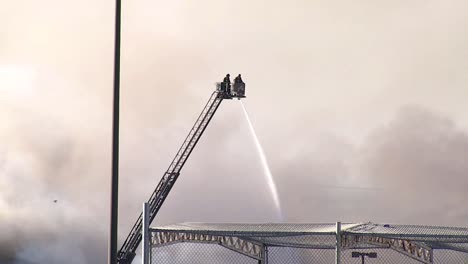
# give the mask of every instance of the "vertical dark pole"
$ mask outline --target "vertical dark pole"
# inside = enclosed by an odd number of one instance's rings
[[[110,227],[109,251],[108,262],[110,264],[117,264],[117,256],[118,212],[118,192],[119,146],[119,110],[120,88],[120,42],[121,20],[121,0],[116,0],[115,27],[114,65],[114,77],[113,110],[112,143],[112,168],[111,191],[111,198]]]

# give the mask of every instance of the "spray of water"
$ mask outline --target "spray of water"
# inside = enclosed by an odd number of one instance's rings
[[[252,123],[244,105],[241,100],[240,101],[247,121],[257,149],[264,171],[268,186],[271,192],[272,196],[276,209],[277,209],[281,219],[282,220],[281,206],[280,204],[278,192],[269,166],[263,149],[258,138]]]

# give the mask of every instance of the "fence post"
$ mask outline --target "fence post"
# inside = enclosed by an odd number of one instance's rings
[[[262,246],[262,256],[263,256],[261,260],[258,260],[258,264],[268,264],[268,249],[266,245],[264,243]]]
[[[147,202],[143,203],[143,215],[142,236],[142,263],[145,264],[149,264],[149,245],[150,241],[149,236],[149,207]]]
[[[336,253],[335,264],[340,264],[341,262],[341,222],[336,222]]]

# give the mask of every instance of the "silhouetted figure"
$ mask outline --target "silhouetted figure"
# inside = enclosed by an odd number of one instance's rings
[[[229,84],[231,83],[230,78],[230,74],[227,74],[223,81],[224,83]]]
[[[245,84],[242,79],[241,74],[240,74],[234,79],[234,83],[232,89],[232,96],[240,98],[241,97],[245,97]]]
[[[227,74],[223,81],[224,84],[226,88],[226,92],[229,94],[231,93],[230,88],[231,83],[230,78],[230,74]]]
[[[239,83],[243,83],[243,81],[241,77],[241,74],[240,74],[234,79],[234,83],[236,84]]]

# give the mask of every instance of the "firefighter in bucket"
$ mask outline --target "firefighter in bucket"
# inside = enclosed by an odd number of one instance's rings
[[[239,74],[234,80],[234,82],[231,86],[230,74],[227,74],[223,80],[223,82],[217,83],[217,89],[221,92],[222,92],[226,95],[228,99],[235,97],[240,99],[245,97],[245,84],[242,79],[241,74]]]
[[[237,98],[244,97],[245,97],[245,84],[242,79],[241,74],[239,74],[234,80],[232,95],[234,97],[239,97]]]

